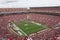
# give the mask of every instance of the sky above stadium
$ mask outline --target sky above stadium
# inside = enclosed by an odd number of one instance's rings
[[[0,8],[8,8],[6,7],[11,8],[25,7],[43,7],[56,6],[60,6],[60,0],[0,0]]]

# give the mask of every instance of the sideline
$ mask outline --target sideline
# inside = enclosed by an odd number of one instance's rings
[[[17,31],[18,34],[23,35],[23,33],[26,37],[28,35],[20,28],[12,22],[12,25],[9,24],[9,28],[11,25],[13,27],[12,31],[13,30]],[[15,31],[15,33],[16,33],[16,32]]]

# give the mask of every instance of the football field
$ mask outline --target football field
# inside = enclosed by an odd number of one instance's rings
[[[48,28],[43,25],[42,24],[40,25],[35,24],[29,21],[20,21],[20,22],[17,26],[26,34],[28,35],[39,31],[46,29],[46,28]]]

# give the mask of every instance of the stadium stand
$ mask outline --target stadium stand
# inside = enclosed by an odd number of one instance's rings
[[[7,27],[8,27],[9,20],[11,22],[16,22],[14,23],[18,24],[20,20],[27,20],[27,15],[28,17],[28,19],[36,22],[41,23],[48,26],[50,28],[48,29],[47,29],[41,32],[37,32],[32,35],[29,36],[34,40],[59,40],[60,34],[60,24],[59,26],[60,20],[60,15],[59,17],[60,13],[60,7],[45,7],[47,8],[43,7],[41,8],[30,8],[29,10],[25,8],[0,8],[0,39],[2,40],[6,39],[5,40],[11,39],[16,40],[22,40],[22,37],[21,37],[17,35],[12,32],[9,31]]]
[[[30,18],[29,19],[42,23],[47,25],[51,27],[53,26],[54,28],[56,25],[57,24],[60,22],[60,17],[56,16],[49,15],[37,14],[29,14]]]

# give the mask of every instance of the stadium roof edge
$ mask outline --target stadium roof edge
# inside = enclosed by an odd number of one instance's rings
[[[21,13],[34,12],[42,12],[55,13],[60,13],[60,6],[54,6],[52,7],[34,7],[22,8],[0,8],[0,14],[5,14],[8,13],[6,14],[11,13]]]
[[[30,9],[33,8],[60,8],[60,6],[48,6],[44,7],[30,7]]]
[[[16,13],[20,13],[18,14],[22,13],[26,13],[28,12],[21,11],[19,12],[0,12],[0,14],[11,14],[14,13],[12,14]]]

